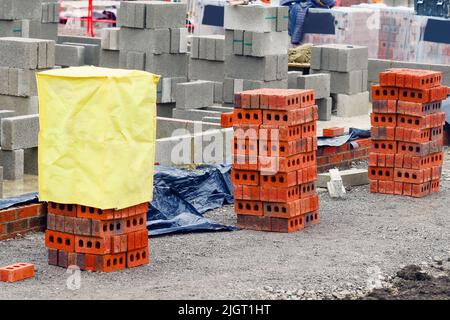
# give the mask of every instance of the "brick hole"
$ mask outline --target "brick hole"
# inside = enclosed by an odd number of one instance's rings
[[[84,247],[84,241],[80,239],[78,243],[79,248],[80,247]]]
[[[111,265],[111,260],[109,259],[108,258],[106,263],[107,267],[110,267]]]
[[[274,206],[274,211],[278,213],[280,210],[278,206]]]
[[[137,221],[138,220],[134,219],[132,221],[133,226],[136,226],[137,225]]]
[[[117,264],[117,258],[114,258],[113,261],[113,265],[116,266]]]
[[[52,208],[55,209],[57,208],[57,204],[52,202],[51,205]]]
[[[248,203],[247,202],[245,206],[246,210],[251,210],[251,205]]]
[[[57,237],[57,242],[58,244],[62,244],[62,242],[63,242],[61,237]]]
[[[66,246],[70,246],[71,244],[70,238],[69,240],[68,237],[65,241]]]
[[[100,249],[101,247],[101,245],[99,241],[96,241],[95,243],[95,247],[96,249]]]
[[[141,217],[139,220],[139,225],[142,225],[144,223],[144,219]]]
[[[106,232],[108,229],[108,227],[105,223],[103,226],[103,232]]]
[[[280,119],[280,117],[277,113],[275,116],[275,121],[279,121]]]
[[[128,219],[126,223],[126,225],[128,228],[131,227],[131,221]]]
[[[134,254],[130,254],[129,258],[132,263],[134,260]]]
[[[87,241],[86,245],[88,249],[89,248],[92,248],[92,242],[91,241]]]
[[[243,209],[243,205],[240,201],[238,204],[238,208],[241,209]]]
[[[245,113],[245,119],[250,120],[251,117],[249,113]]]
[[[54,243],[54,236],[52,235],[50,236],[49,237],[49,241],[52,243]]]

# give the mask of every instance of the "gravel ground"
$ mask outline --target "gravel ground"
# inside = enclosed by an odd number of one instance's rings
[[[348,191],[346,199],[332,200],[325,191],[320,193],[321,224],[292,234],[281,234],[241,230],[232,232],[201,233],[150,238],[151,265],[117,273],[105,274],[81,272],[80,289],[70,290],[65,281],[74,277],[62,268],[47,266],[43,233],[32,234],[20,239],[0,242],[0,266],[18,262],[30,262],[36,265],[37,272],[35,278],[12,284],[0,283],[0,299],[205,299],[289,299],[356,298],[365,294],[373,287],[391,281],[401,267],[411,264],[426,265],[435,261],[448,259],[450,232],[450,159],[446,160],[444,170],[441,192],[422,199],[374,194],[370,194],[367,186],[354,188]],[[219,222],[232,224],[236,222],[232,205],[210,212],[208,216]]]

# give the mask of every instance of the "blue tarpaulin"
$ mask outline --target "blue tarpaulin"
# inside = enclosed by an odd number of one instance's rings
[[[366,130],[353,128],[349,128],[349,133],[341,136],[333,137],[318,137],[318,145],[319,147],[324,146],[340,146],[348,142],[352,142],[355,140],[363,138],[369,138],[370,136],[370,130]]]
[[[23,205],[31,203],[37,203],[38,201],[38,193],[34,192],[36,193],[28,193],[20,196],[2,199],[0,199],[0,210],[6,209],[15,206]]]

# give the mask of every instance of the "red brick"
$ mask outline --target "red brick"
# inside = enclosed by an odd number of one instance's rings
[[[13,221],[17,219],[17,209],[15,208],[10,208],[12,209],[8,209],[0,211],[0,223],[8,222]]]
[[[344,133],[345,128],[343,127],[333,127],[329,128],[324,128],[323,131],[323,136],[326,137],[333,137],[342,136]]]
[[[23,231],[26,231],[29,227],[28,219],[21,219],[23,220],[19,220],[7,223],[7,232],[8,234],[15,233],[19,233]]]
[[[128,268],[131,268],[139,266],[148,264],[149,262],[149,256],[148,247],[147,247],[133,251],[131,251],[127,252],[126,264]]]
[[[18,263],[11,265],[1,268],[0,269],[0,281],[5,282],[15,282],[23,280],[29,278],[34,277],[35,273],[34,265],[33,264],[25,263]]]
[[[42,205],[40,204],[33,204],[31,205],[24,206],[22,207],[18,207],[18,219],[26,218],[30,217],[34,217],[40,215]]]

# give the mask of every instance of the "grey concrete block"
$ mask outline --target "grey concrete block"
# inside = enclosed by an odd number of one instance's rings
[[[331,93],[341,93],[350,95],[365,91],[367,91],[367,80],[366,76],[367,74],[367,70],[353,70],[355,71],[343,72],[329,72],[331,79],[331,87],[330,89]]]
[[[10,20],[12,21],[4,20],[0,20],[0,36],[3,37],[23,37],[27,38],[30,37],[30,20],[24,19],[20,20]]]
[[[34,175],[38,175],[38,149],[36,146],[35,148],[31,148],[27,149],[24,150],[24,172],[25,174]]]
[[[118,22],[119,26],[134,28],[145,28],[145,22],[146,8],[145,3],[138,1],[133,2],[127,1],[122,1],[120,7],[118,14]]]
[[[100,46],[95,44],[81,43],[74,43],[66,42],[62,44],[71,45],[82,46],[85,48],[84,53],[84,61],[86,65],[98,66],[99,65],[100,55]]]
[[[289,14],[289,8],[286,6],[280,6],[278,7],[277,8],[277,18],[276,31],[280,32],[288,30]]]
[[[206,60],[208,60],[212,61],[216,60],[215,56],[216,46],[216,39],[212,37],[210,37],[206,39]]]
[[[224,146],[224,134],[222,130],[208,130],[201,133],[195,134],[193,136],[193,162],[197,164],[201,163],[212,164],[220,164],[224,163],[224,157],[225,153]],[[211,119],[214,117],[208,117]]]
[[[141,52],[130,51],[126,53],[126,67],[127,69],[138,70],[144,70],[145,68],[146,57],[145,53]]]
[[[252,80],[248,80],[244,79],[243,82],[243,90],[251,90],[264,88],[268,88],[287,89],[288,87],[288,80],[286,79],[282,80],[266,81]]]
[[[238,55],[243,55],[244,53],[244,31],[242,30],[237,30],[235,29],[233,33],[233,54]]]
[[[0,38],[0,66],[4,66],[16,68],[33,69],[38,68],[39,64],[39,40],[30,41],[30,39],[10,37],[5,38]]]
[[[171,137],[159,139],[156,140],[156,162],[162,165],[172,166],[175,165],[187,165],[193,163],[193,136],[189,134],[184,135],[178,135],[174,137]]]
[[[288,53],[289,37],[287,31],[279,32],[258,32],[244,31],[244,55],[259,57],[263,57],[269,55],[286,55],[286,57]]]
[[[100,53],[100,67],[111,68],[119,68],[119,61],[120,51],[106,50],[101,50]]]
[[[159,104],[158,102],[157,107],[157,116],[159,117],[163,117],[172,118],[173,109],[175,108],[175,103],[169,103]]]
[[[317,69],[319,70],[324,68],[321,65],[321,46],[313,46],[311,50],[312,50],[311,55],[311,69]]]
[[[391,62],[390,60],[378,59],[368,59],[368,79],[369,81],[378,82],[379,80],[379,73],[382,72],[391,67]]]
[[[225,59],[225,40],[223,36],[220,36],[222,37],[216,39],[215,42],[215,60],[218,61],[224,61]]]
[[[225,77],[227,78],[270,81],[280,79],[280,75],[287,79],[287,62],[286,65],[286,73],[280,72],[278,60],[278,56],[276,55],[267,56],[263,58],[259,58],[246,56],[228,55],[225,59]]]
[[[193,59],[199,59],[199,49],[200,37],[196,36],[194,36],[192,37],[191,48],[191,53],[190,57]]]
[[[224,72],[225,64],[223,61],[213,61],[197,59],[189,59],[189,63],[188,76],[190,80],[206,80],[211,81],[222,82],[224,78],[225,70]]]
[[[224,102],[229,103],[234,103],[234,95],[235,93],[243,91],[244,81],[243,79],[239,79],[225,78],[223,84],[223,98]]]
[[[282,55],[277,55],[277,68],[276,79],[279,80],[283,80],[287,79],[288,67],[288,55],[286,54],[280,54]]]
[[[316,99],[321,99],[326,98],[330,96],[330,75],[325,73],[320,73],[318,74],[302,75],[297,78],[297,89],[315,89],[315,95]]]
[[[187,7],[186,3],[174,2],[162,2],[154,1],[146,4],[146,29],[167,28],[181,28],[185,27],[186,23]]]
[[[224,55],[225,57],[229,55],[234,54],[234,30],[225,30],[225,36],[224,51]]]
[[[10,20],[25,19],[40,20],[42,12],[42,6],[41,1],[19,0],[0,0],[0,20]]]
[[[339,48],[338,65],[338,69],[334,71],[346,72],[356,70],[368,70],[368,47],[349,45],[343,45]]]
[[[223,82],[214,82],[214,103],[223,103]]]
[[[342,179],[344,186],[358,186],[365,185],[369,184],[368,173],[367,169],[351,169],[347,170],[340,170],[339,172]],[[316,186],[322,188],[327,188],[327,184],[330,180],[330,173],[322,173],[318,174]]]
[[[178,135],[193,134],[196,132],[202,132],[206,130],[213,129],[220,129],[221,127],[220,125],[211,123],[207,124],[197,121],[193,121],[180,119],[176,119],[164,117],[157,117],[157,139],[176,136]]]
[[[175,29],[170,29],[170,53],[186,53],[187,51],[187,37],[188,33],[187,28],[173,28]]]
[[[37,96],[23,97],[12,96],[6,95],[0,95],[0,105],[3,110],[10,110],[14,111],[16,115],[23,115],[38,114],[38,100]]]
[[[224,19],[224,28],[232,30],[242,30],[260,32],[264,32],[277,31],[277,7],[257,5],[239,5],[237,6],[225,6]],[[283,21],[280,21],[279,26],[283,27]]]
[[[0,150],[0,166],[3,167],[3,178],[6,180],[18,180],[23,178],[24,172],[24,150],[15,150],[11,151],[5,150]]]
[[[0,67],[0,94],[7,95],[9,94],[9,68],[7,67]]]
[[[185,77],[188,73],[188,56],[185,54],[164,54],[156,55],[147,53],[146,56],[145,67],[145,71],[161,75],[163,77]]]
[[[233,112],[234,108],[232,107],[220,105],[212,105],[203,109],[203,110],[214,111],[220,112],[223,113]]]
[[[171,103],[172,101],[172,91],[171,93],[172,85],[172,78],[161,78],[159,82],[158,81],[157,92],[157,103]]]
[[[176,109],[192,109],[208,107],[214,103],[214,83],[210,81],[203,81],[199,80],[199,81],[183,83],[178,83],[176,87]]]
[[[303,75],[303,72],[301,71],[288,71],[288,88],[291,89],[297,89],[298,83],[298,77]]]
[[[203,123],[207,123],[210,124],[210,123],[215,124],[220,124],[221,122],[221,118],[219,117],[212,117],[206,116],[204,117],[203,117],[202,121]]]
[[[366,90],[366,92],[358,93],[353,95],[339,94],[332,94],[333,102],[336,106],[337,116],[342,117],[349,117],[361,115],[367,115],[370,109],[369,94]]]
[[[101,48],[104,50],[119,50],[120,48],[119,44],[120,34],[120,28],[103,28],[101,31]]]
[[[85,63],[85,47],[78,45],[71,45],[57,44],[55,48],[55,64],[59,66],[66,66],[64,67],[73,66],[83,66]]]
[[[15,115],[15,111],[11,110],[0,110],[0,122],[1,120],[1,119],[5,118],[9,118],[14,116]]]
[[[199,53],[198,58],[204,60],[206,60],[207,50],[207,46],[206,41],[207,43],[207,37],[204,36],[199,38]]]
[[[48,23],[46,24],[39,21],[36,21],[30,20],[29,25],[29,38],[34,38],[52,40],[56,42],[58,39],[58,24],[56,23]]]
[[[203,117],[207,116],[210,117],[220,117],[220,116],[222,112],[209,110],[201,109],[180,109],[177,108],[173,109],[173,118],[183,119],[187,120],[196,121],[202,121]]]
[[[318,111],[319,121],[329,121],[331,120],[332,106],[332,100],[331,96],[326,98],[320,99],[316,99],[316,103],[318,107]]]
[[[176,87],[178,83],[183,83],[188,82],[187,77],[175,77],[171,78],[171,100],[172,102],[176,102]],[[171,116],[171,113],[170,114]]]
[[[6,118],[1,119],[1,146],[2,150],[12,150],[25,149],[30,148],[37,147],[38,143],[39,123],[39,114],[29,115]]]
[[[130,51],[143,52],[147,53],[156,54],[170,53],[171,36],[169,29],[153,29],[151,30],[145,29],[121,28],[119,34],[119,45],[120,51],[126,52]]]

